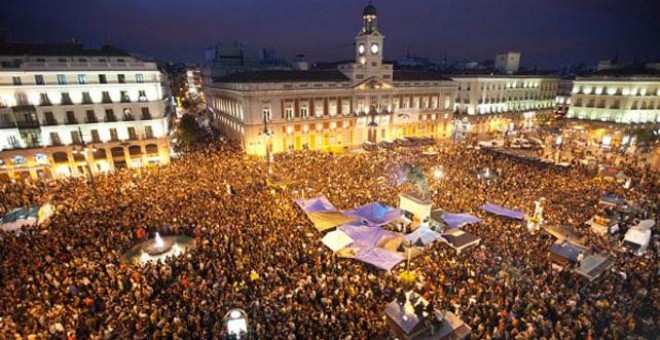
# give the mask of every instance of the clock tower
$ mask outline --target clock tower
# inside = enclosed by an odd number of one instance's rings
[[[375,6],[369,4],[364,8],[363,15],[363,26],[361,31],[355,38],[356,59],[355,60],[358,65],[363,65],[368,70],[374,68],[379,69],[382,64],[383,43],[384,37],[378,30],[377,19],[377,12]]]
[[[363,25],[361,30],[355,38],[355,62],[338,66],[339,70],[347,77],[352,80],[354,86],[362,88],[384,89],[391,86],[393,78],[393,65],[389,64],[383,64],[383,42],[385,37],[381,34],[378,28],[377,15],[376,9],[371,3],[364,8],[362,17],[363,21]]]

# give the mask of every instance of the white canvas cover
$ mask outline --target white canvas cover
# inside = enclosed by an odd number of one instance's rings
[[[646,248],[646,247],[650,241],[651,234],[651,230],[647,229],[648,230],[639,230],[635,228],[631,228],[626,234],[624,238],[624,242],[628,242],[636,244],[640,246],[640,248]]]
[[[353,239],[348,235],[344,232],[340,230],[337,230],[330,232],[323,237],[322,242],[325,245],[329,248],[335,253],[353,243]]]
[[[640,222],[635,226],[632,228],[639,230],[649,230],[655,226],[655,220],[651,219],[647,219]]]

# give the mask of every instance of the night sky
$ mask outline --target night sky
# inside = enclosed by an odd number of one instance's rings
[[[5,0],[3,6],[0,35],[15,40],[61,42],[76,38],[85,43],[96,45],[108,42],[140,55],[175,61],[199,62],[203,60],[205,48],[217,42],[241,41],[260,47],[272,48],[288,59],[298,53],[305,53],[310,61],[344,60],[353,58],[352,42],[361,25],[361,13],[368,0]],[[582,61],[594,66],[599,59],[612,58],[616,53],[623,61],[632,61],[634,57],[660,58],[660,0],[376,0],[380,30],[385,34],[385,59],[392,60],[404,57],[407,51],[439,61],[445,56],[451,61],[493,59],[495,53],[510,50],[522,51],[522,64],[529,67],[552,68]]]

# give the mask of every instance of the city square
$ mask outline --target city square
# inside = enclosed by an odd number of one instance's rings
[[[112,45],[91,48],[79,43],[29,43],[0,38],[0,339],[653,339],[660,335],[660,238],[657,225],[660,207],[660,62],[644,58],[625,65],[616,59],[598,61],[598,67],[564,70],[525,67],[519,51],[498,52],[492,61],[437,63],[409,54],[396,61],[387,60],[389,46],[400,50],[400,42],[385,40],[392,8],[368,2],[351,15],[357,33],[342,51],[353,54],[348,61],[310,63],[299,53],[290,62],[271,51],[236,42],[207,46],[202,64],[177,64],[128,52]]]

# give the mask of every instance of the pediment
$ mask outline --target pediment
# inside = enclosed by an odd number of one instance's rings
[[[372,77],[354,86],[355,89],[364,90],[390,89],[393,87],[391,83],[384,80],[378,77]]]

